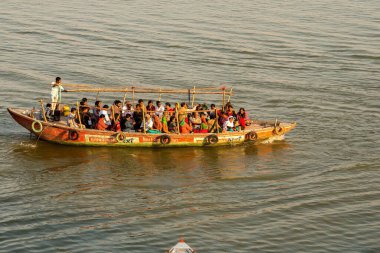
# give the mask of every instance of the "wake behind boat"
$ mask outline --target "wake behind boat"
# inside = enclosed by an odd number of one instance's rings
[[[96,127],[99,123],[103,124],[104,116],[97,116],[94,108],[92,113],[85,114],[91,118],[86,118],[82,115],[88,112],[87,105],[78,105],[71,109],[71,115],[67,111],[67,105],[60,104],[53,113],[56,117],[49,119],[42,101],[40,110],[24,108],[7,108],[9,112],[15,121],[42,140],[59,144],[83,146],[146,147],[178,147],[201,146],[222,146],[240,144],[247,142],[260,142],[275,138],[281,139],[288,132],[295,128],[296,123],[286,123],[275,121],[263,121],[244,119],[234,112],[230,99],[233,94],[231,88],[228,92],[225,88],[171,89],[153,89],[132,87],[121,89],[100,88],[92,89],[84,88],[65,91],[70,92],[105,93],[124,93],[124,102],[116,100],[107,116],[114,122],[115,126],[105,124],[106,129],[101,129],[83,124],[90,120],[97,121]],[[126,99],[126,94],[132,94],[132,104],[134,104],[134,95],[139,94],[159,94],[161,99],[161,94],[188,95],[189,103],[194,107],[189,109],[186,103],[176,104],[175,108],[166,108],[159,112],[150,109],[140,100],[134,108],[132,124],[135,126],[127,131],[121,127],[116,127],[127,117],[129,121],[132,116],[127,116],[123,107],[127,104]],[[209,96],[214,95],[222,96],[221,107],[208,108],[203,105],[194,106],[195,96],[201,94]],[[154,128],[152,117],[159,127]],[[120,102],[120,105],[115,105],[116,101]],[[135,116],[138,109],[139,114]],[[133,122],[138,120],[142,122]]]

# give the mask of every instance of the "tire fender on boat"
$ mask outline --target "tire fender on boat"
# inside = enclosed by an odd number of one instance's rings
[[[215,134],[210,134],[212,135],[209,135],[206,137],[206,141],[207,143],[212,145],[213,144],[219,143],[218,142],[218,136]]]
[[[273,130],[273,133],[277,135],[282,135],[284,133],[284,129],[283,128],[279,126],[275,126]]]
[[[79,137],[79,133],[75,130],[69,130],[68,136],[70,140],[77,140]]]
[[[116,140],[119,142],[123,142],[124,141],[126,137],[124,133],[123,132],[119,132],[116,136]]]
[[[246,134],[246,139],[252,141],[256,141],[258,137],[256,132],[252,131]]]
[[[34,133],[41,133],[43,129],[43,126],[41,122],[37,120],[36,120],[32,123],[31,127]],[[36,129],[36,124],[38,125],[38,129]]]
[[[170,144],[171,140],[170,136],[165,134],[166,135],[162,135],[159,137],[160,141],[161,144],[166,145]]]

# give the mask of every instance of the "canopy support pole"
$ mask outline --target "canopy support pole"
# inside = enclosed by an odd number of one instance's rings
[[[226,102],[230,102],[231,94],[232,94],[232,90],[233,88],[231,86],[230,92],[228,96],[228,101]]]
[[[192,103],[191,102],[192,106],[193,107],[194,107],[195,95],[195,87],[196,89],[195,85],[193,88],[193,92]]]
[[[42,114],[43,114],[44,121],[47,122],[46,114],[43,102],[42,98],[40,101]]]
[[[180,127],[179,116],[179,112],[177,107],[176,105],[175,109],[177,124],[177,129],[179,135],[180,133]]]
[[[145,106],[142,108],[143,112],[143,130],[145,134],[146,132],[146,127],[145,112]]]
[[[77,100],[77,113],[80,126],[81,130],[83,128],[82,125],[80,114],[79,110],[80,111],[79,103]]]
[[[223,92],[222,105],[222,109],[224,112],[225,107],[224,109],[225,105],[225,88],[223,88]]]

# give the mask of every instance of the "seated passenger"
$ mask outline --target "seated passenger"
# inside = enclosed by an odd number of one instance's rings
[[[185,120],[182,120],[180,124],[180,132],[184,134],[188,134],[192,132],[193,129],[192,128]]]
[[[225,122],[228,121],[228,117],[229,117],[227,113],[225,111],[223,114],[222,112],[218,119],[218,123],[220,127],[223,127]]]
[[[128,100],[125,104],[125,106],[123,106],[122,111],[122,112],[123,117],[127,117],[125,116],[129,114],[132,118],[133,115],[134,109],[132,106],[132,103],[129,101]]]
[[[154,118],[153,125],[153,129],[157,130],[161,132],[162,130],[162,124],[158,116],[156,115],[154,115],[153,118]]]
[[[226,109],[227,107],[226,112],[228,116],[232,116],[236,118],[236,113],[233,109],[233,108],[232,104],[227,104]]]
[[[102,113],[99,117],[98,123],[97,123],[95,128],[98,130],[102,130],[103,131],[107,130],[108,126],[105,122],[105,115],[103,114]]]
[[[202,113],[201,116],[201,122],[200,129],[200,133],[208,133],[208,126],[207,121],[206,114]]]
[[[223,127],[223,132],[229,131],[230,132],[236,131],[235,130],[234,120],[233,116],[229,116],[227,121],[224,122]]]
[[[89,106],[83,106],[82,109],[81,118],[82,124],[84,124],[86,128],[90,128],[89,129],[93,128],[93,124],[91,116],[89,112],[90,108]]]
[[[48,121],[53,121],[53,114],[52,107],[51,103],[47,103],[45,107],[45,116]],[[44,118],[42,110],[41,109],[40,118],[42,120],[44,120]]]
[[[109,126],[111,125],[111,121],[109,117],[108,112],[109,107],[108,105],[104,105],[102,109],[99,114],[102,115],[106,116],[105,117],[105,123]]]
[[[172,116],[174,114],[175,110],[176,109],[171,108],[171,104],[168,102],[166,102],[165,105],[165,111],[169,112],[169,115]]]
[[[75,119],[77,118],[77,109],[73,107],[70,112],[69,116],[67,118],[67,125],[70,127],[75,128],[79,128],[79,123],[78,125]]]
[[[126,119],[125,117],[123,132],[130,132],[133,128],[133,122],[132,118],[130,114],[126,114]]]
[[[134,129],[136,131],[141,131],[140,125],[141,127],[143,120],[143,113],[140,104],[136,104],[136,108],[134,112],[133,113]]]
[[[97,121],[100,115],[100,112],[102,108],[102,101],[96,101],[95,103],[95,107],[93,109],[93,115],[96,120]]]
[[[148,104],[146,107],[147,114],[153,115],[154,113],[155,115],[155,109],[156,111],[155,105],[154,107],[153,102],[154,101],[150,100],[149,99]]]
[[[211,104],[210,108],[211,107],[209,112],[208,113],[210,119],[214,119],[216,118],[215,105],[216,104]]]
[[[156,105],[155,112],[156,115],[160,117],[158,118],[162,118],[163,114],[164,110],[165,112],[165,107],[162,105],[160,101],[156,101]]]
[[[121,131],[120,119],[120,115],[116,113],[115,115],[114,113],[114,119],[112,121],[112,125],[111,129],[114,131],[119,132]]]
[[[120,100],[115,100],[112,106],[111,107],[111,119],[113,119],[114,115],[117,114],[121,115],[122,107],[121,109],[122,105],[122,104]]]
[[[82,98],[81,102],[82,102],[84,106],[88,106],[88,99],[86,98]]]
[[[145,130],[144,127],[144,123],[143,121],[140,127],[143,130],[147,131],[152,129],[153,127],[153,122],[150,115],[148,114],[146,114],[145,117]]]
[[[171,116],[169,121],[168,124],[168,130],[170,133],[174,133],[177,132],[177,127],[176,120],[175,116]]]
[[[248,113],[246,112],[244,108],[240,108],[238,113],[237,115],[237,119],[242,130],[244,130],[246,127],[247,126],[251,124],[251,123],[248,117]]]
[[[199,133],[201,128],[201,124],[202,122],[201,117],[200,117],[198,112],[193,112],[192,116],[190,117],[190,121],[193,127],[193,132],[195,133]]]

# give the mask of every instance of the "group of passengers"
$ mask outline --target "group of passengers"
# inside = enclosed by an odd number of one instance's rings
[[[186,103],[176,104],[173,108],[169,102],[164,104],[160,101],[156,101],[155,106],[153,101],[149,100],[146,106],[141,98],[134,107],[129,100],[124,104],[119,100],[115,100],[113,104],[109,106],[101,101],[96,101],[94,107],[90,107],[86,98],[83,98],[80,104],[78,113],[77,108],[73,107],[67,119],[68,126],[76,128],[84,128],[102,130],[130,132],[165,133],[179,133],[208,133],[220,131],[234,131],[243,130],[251,123],[244,108],[240,108],[237,113],[229,101],[224,107],[224,110],[215,108],[215,104],[211,104],[210,109],[204,104],[200,104],[189,109]]]

